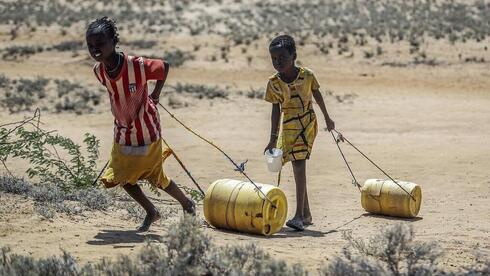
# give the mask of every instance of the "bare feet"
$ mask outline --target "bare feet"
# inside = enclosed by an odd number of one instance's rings
[[[196,208],[195,204],[193,200],[189,199],[186,205],[187,206],[183,206],[184,213],[194,216],[196,216]]]
[[[304,217],[303,222],[304,226],[308,226],[313,224],[312,220],[312,216],[310,214],[309,216],[305,216],[305,219]]]
[[[302,220],[297,218],[290,219],[292,220],[287,221],[286,225],[291,228],[296,230],[297,231],[304,231],[304,225]]]
[[[138,232],[144,232],[148,231],[152,223],[153,223],[161,218],[161,216],[158,211],[154,211],[156,212],[148,213],[147,214],[142,224],[137,229]]]
[[[303,220],[303,224],[306,226],[312,225],[312,216],[309,207],[304,207],[303,210],[303,215],[304,213]]]

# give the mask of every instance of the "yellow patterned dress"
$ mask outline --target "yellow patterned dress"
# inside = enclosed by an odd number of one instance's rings
[[[287,83],[280,79],[278,74],[273,75],[269,80],[266,91],[265,100],[272,103],[279,103],[283,114],[282,125],[282,130],[279,136],[277,147],[283,150],[283,164],[289,161],[309,159],[314,141],[318,131],[317,119],[312,106],[312,91],[320,88],[318,81],[312,71],[301,66],[297,77],[292,83]]]

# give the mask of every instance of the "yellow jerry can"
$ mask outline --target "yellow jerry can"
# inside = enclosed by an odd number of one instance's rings
[[[271,185],[255,183],[263,193],[263,194],[250,182],[227,179],[220,179],[212,183],[205,193],[204,206],[204,214],[207,222],[215,227],[233,230],[248,233],[266,235],[271,235],[281,230],[285,222],[287,214],[287,200],[283,191],[279,188]],[[275,209],[266,198],[265,200],[264,193],[275,206]]]
[[[396,183],[391,180],[367,179],[361,189],[361,205],[367,212],[397,217],[402,217],[411,218],[416,217],[420,209],[422,197],[422,192],[420,186],[414,183],[396,180],[397,182],[403,189],[399,187]]]

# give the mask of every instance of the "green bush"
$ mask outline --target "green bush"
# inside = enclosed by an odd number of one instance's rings
[[[87,188],[91,187],[97,176],[96,164],[99,154],[99,140],[93,135],[86,133],[84,141],[86,148],[86,153],[83,152],[81,146],[75,143],[70,139],[46,130],[41,129],[39,126],[40,115],[37,111],[34,117],[25,120],[16,124],[8,124],[12,128],[0,127],[0,161],[4,162],[10,158],[19,158],[29,161],[30,167],[26,170],[27,174],[30,178],[37,177],[40,183],[54,185],[66,191],[70,191]],[[37,117],[38,122],[34,123]]]

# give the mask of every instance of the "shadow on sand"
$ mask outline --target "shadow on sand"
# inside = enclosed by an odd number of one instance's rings
[[[365,213],[361,216],[366,217],[377,218],[389,220],[396,221],[414,222],[417,221],[424,219],[421,217],[409,218],[393,217],[384,215],[380,215],[368,213]]]
[[[256,235],[252,234],[243,233],[225,229],[219,229],[209,226],[217,231],[225,233],[230,233],[238,235],[257,238],[262,239],[271,239],[284,238],[307,237],[305,236],[314,237],[325,237],[326,235],[338,232],[338,229],[349,224],[358,219],[362,217],[362,214],[345,223],[330,230],[322,231],[311,229],[315,225],[309,226],[311,227],[306,227],[304,231],[297,231],[287,227],[284,227],[278,232],[273,235],[269,236]]]
[[[147,232],[139,232],[135,230],[103,230],[95,236],[93,240],[87,241],[87,244],[94,245],[112,245],[123,244],[140,243],[144,242],[148,240],[159,240],[162,236],[156,234],[152,234]],[[134,247],[131,245],[126,246],[114,246],[117,247]]]
[[[365,213],[358,216],[331,229],[324,231],[322,231],[311,229],[315,225],[305,228],[305,231],[297,231],[287,227],[283,227],[280,231],[273,235],[269,236],[265,236],[249,234],[225,229],[217,229],[211,226],[208,226],[218,231],[225,233],[232,233],[238,235],[263,239],[291,238],[300,237],[324,237],[329,234],[335,233],[341,231],[341,227],[342,228],[363,217],[370,218],[377,218],[395,221],[400,221],[413,222],[418,221],[423,219],[422,217],[408,218],[402,218],[371,214],[372,213]]]

